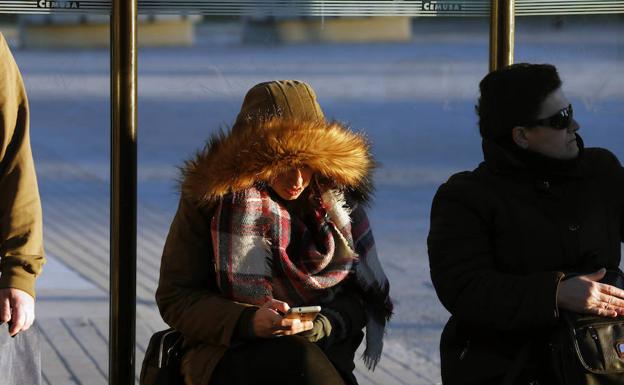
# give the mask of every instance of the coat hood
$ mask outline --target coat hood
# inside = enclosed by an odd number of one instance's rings
[[[183,195],[202,206],[210,204],[227,194],[240,192],[256,185],[270,181],[284,171],[294,166],[309,166],[314,172],[316,177],[348,192],[357,200],[366,202],[372,191],[372,173],[375,163],[370,152],[370,146],[364,135],[353,132],[338,122],[306,121],[278,118],[274,118],[254,123],[244,128],[215,134],[209,139],[206,147],[182,167],[181,191]]]

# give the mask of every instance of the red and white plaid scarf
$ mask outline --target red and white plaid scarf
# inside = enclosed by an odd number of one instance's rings
[[[364,301],[367,314],[367,347],[363,357],[369,367],[374,367],[381,355],[385,324],[392,312],[392,304],[388,295],[389,284],[377,257],[371,230],[364,210],[359,206],[348,208],[340,191],[327,190],[320,196],[320,206],[304,218],[291,214],[279,199],[273,199],[267,189],[254,187],[222,198],[212,219],[211,228],[214,257],[218,285],[222,293],[230,299],[260,306],[272,298],[287,302],[291,306],[317,305],[333,295],[333,289],[351,273],[356,275],[357,281],[365,296]]]
[[[253,188],[241,193],[224,198],[217,209],[212,222],[212,233],[218,283],[223,294],[237,301],[260,305],[273,298],[286,302],[293,306],[317,304],[328,294],[328,290],[338,284],[347,277],[357,256],[354,249],[348,212],[338,203],[336,194],[330,191],[324,194],[323,205],[305,219],[291,215],[283,203],[273,199],[266,190]]]

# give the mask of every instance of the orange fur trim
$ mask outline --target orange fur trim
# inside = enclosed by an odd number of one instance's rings
[[[269,182],[282,172],[294,166],[307,165],[318,175],[332,181],[339,187],[370,192],[371,173],[375,163],[370,153],[370,147],[364,135],[355,133],[337,122],[287,120],[275,118],[228,133],[221,132],[211,137],[206,147],[192,160],[187,162],[182,170],[182,193],[199,203],[209,203],[229,193],[235,193],[251,187],[258,182]]]

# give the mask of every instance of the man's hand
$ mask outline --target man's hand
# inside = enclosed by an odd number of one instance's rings
[[[33,323],[35,318],[34,299],[27,293],[21,290],[13,288],[8,288],[4,289],[0,289],[0,323],[10,322],[9,334],[13,336],[22,331],[26,331]]]
[[[282,335],[292,335],[300,333],[304,331],[312,329],[313,321],[302,321],[299,319],[285,319],[277,312],[286,313],[290,308],[287,303],[273,299],[266,303],[256,311],[252,320],[254,333],[257,337],[266,338]]]
[[[595,272],[590,274],[578,276],[562,281],[559,285],[557,300],[557,307],[580,313],[594,314],[606,317],[616,317],[619,315],[624,315],[624,291],[616,287],[609,285],[597,282],[604,277],[606,270],[603,268]]]

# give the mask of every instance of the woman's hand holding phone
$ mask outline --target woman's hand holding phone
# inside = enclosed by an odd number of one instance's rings
[[[257,310],[252,320],[254,333],[257,337],[266,338],[285,335],[294,335],[312,329],[314,323],[310,320],[302,320],[299,314],[294,313],[284,317],[280,314],[288,314],[290,307],[287,303],[278,300],[272,299]]]

